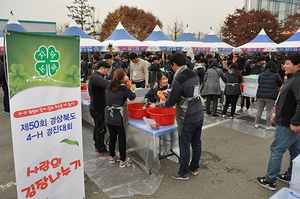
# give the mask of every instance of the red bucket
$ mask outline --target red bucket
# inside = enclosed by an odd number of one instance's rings
[[[161,125],[170,125],[174,123],[175,115],[175,108],[168,108],[157,107],[149,109],[148,110],[148,111],[150,118],[155,120],[155,121]]]
[[[128,113],[129,117],[131,118],[138,119],[142,119],[144,116],[148,118],[149,116],[148,112],[146,111],[149,109],[143,109],[142,107],[143,103],[131,103],[127,105]]]

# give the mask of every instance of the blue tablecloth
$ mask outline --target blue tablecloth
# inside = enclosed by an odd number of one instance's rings
[[[161,125],[161,128],[159,130],[155,130],[148,126],[147,127],[143,119],[135,119],[129,118],[129,125],[131,125],[147,133],[153,135],[151,136],[156,137],[177,131],[178,126],[174,124],[168,125]]]

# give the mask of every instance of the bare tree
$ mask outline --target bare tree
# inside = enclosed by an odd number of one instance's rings
[[[174,21],[173,21],[171,25],[168,25],[168,35],[171,39],[175,41],[175,40],[179,38],[183,32],[184,26],[182,20],[178,21],[177,16]]]
[[[56,33],[59,35],[63,34],[65,30],[66,30],[69,25],[69,23],[59,23],[57,24],[56,25]]]
[[[221,29],[223,25],[223,21],[221,18],[217,25],[216,30],[216,36],[220,39],[222,40],[222,34]]]

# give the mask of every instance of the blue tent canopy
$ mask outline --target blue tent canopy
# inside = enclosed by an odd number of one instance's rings
[[[138,40],[129,34],[124,28],[121,24],[120,22],[117,27],[114,31],[106,40],[131,40],[138,41]]]
[[[183,34],[176,40],[174,41],[178,44],[177,45],[185,46],[182,49],[182,50],[187,51],[197,51],[202,50],[201,44],[202,44],[193,34],[189,32],[188,27],[189,26],[187,26]]]
[[[69,27],[66,29],[62,35],[73,36],[79,36],[77,35],[81,36],[81,38],[95,39],[93,38],[86,33],[79,27],[75,24],[71,23]]]
[[[226,43],[224,42],[220,39],[214,34],[209,34],[202,40],[201,41],[201,42],[206,43],[215,43],[219,42],[222,43]]]
[[[262,30],[260,32],[254,39],[247,43],[239,47],[237,47],[243,51],[259,51],[257,52],[264,51],[270,51],[272,47],[276,45],[276,43],[271,40],[268,36],[264,30],[264,28],[262,28]]]
[[[273,50],[289,52],[300,52],[300,27],[297,32],[295,34],[285,41],[279,44],[274,46]]]
[[[114,51],[145,51],[147,47],[148,46],[143,46],[142,42],[141,42],[132,36],[126,31],[121,23],[120,21],[113,33],[104,41],[103,40],[104,49],[103,47],[102,51],[109,51],[111,50]],[[108,47],[112,45],[112,49],[109,48],[111,47]]]
[[[142,42],[145,46],[149,46],[147,49],[147,50],[152,51],[181,51],[181,50],[183,46],[178,45],[178,44],[166,36],[161,30],[157,24],[156,26],[151,34]]]
[[[299,42],[300,40],[300,27],[297,32],[295,34],[285,41],[283,42]]]
[[[234,48],[230,45],[226,43],[220,39],[214,34],[212,30],[211,30],[207,36],[202,40],[200,41],[203,43],[203,47],[211,49],[209,50],[211,51],[232,51],[233,49]]]
[[[10,30],[22,32],[28,32],[18,21],[12,13],[11,15],[8,22],[7,23],[1,31],[0,33],[0,37],[3,37],[3,31],[6,30]]]
[[[187,27],[185,31],[177,40],[176,38],[175,42],[200,42],[193,34],[188,31],[188,28]]]
[[[161,30],[157,24],[155,28],[153,31],[143,42],[148,41],[173,41],[165,35]]]
[[[80,36],[80,42],[81,52],[98,52],[102,50],[103,44],[99,41],[90,36],[81,29],[75,22],[76,21],[72,21],[70,25],[65,31],[62,35],[73,36]]]
[[[268,36],[263,34],[258,34],[260,35],[257,35],[254,39],[249,42],[250,43],[274,43]]]

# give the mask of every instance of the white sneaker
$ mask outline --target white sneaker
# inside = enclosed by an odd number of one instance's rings
[[[255,124],[255,128],[259,128],[260,126],[260,124]]]
[[[225,119],[226,117],[226,115],[222,115],[222,118]]]
[[[269,130],[275,130],[276,128],[272,126],[270,126],[266,127],[267,132]]]
[[[241,113],[242,115],[243,111],[243,108],[240,108],[237,112],[237,113]]]
[[[245,114],[249,114],[249,110],[248,109],[243,113]]]

